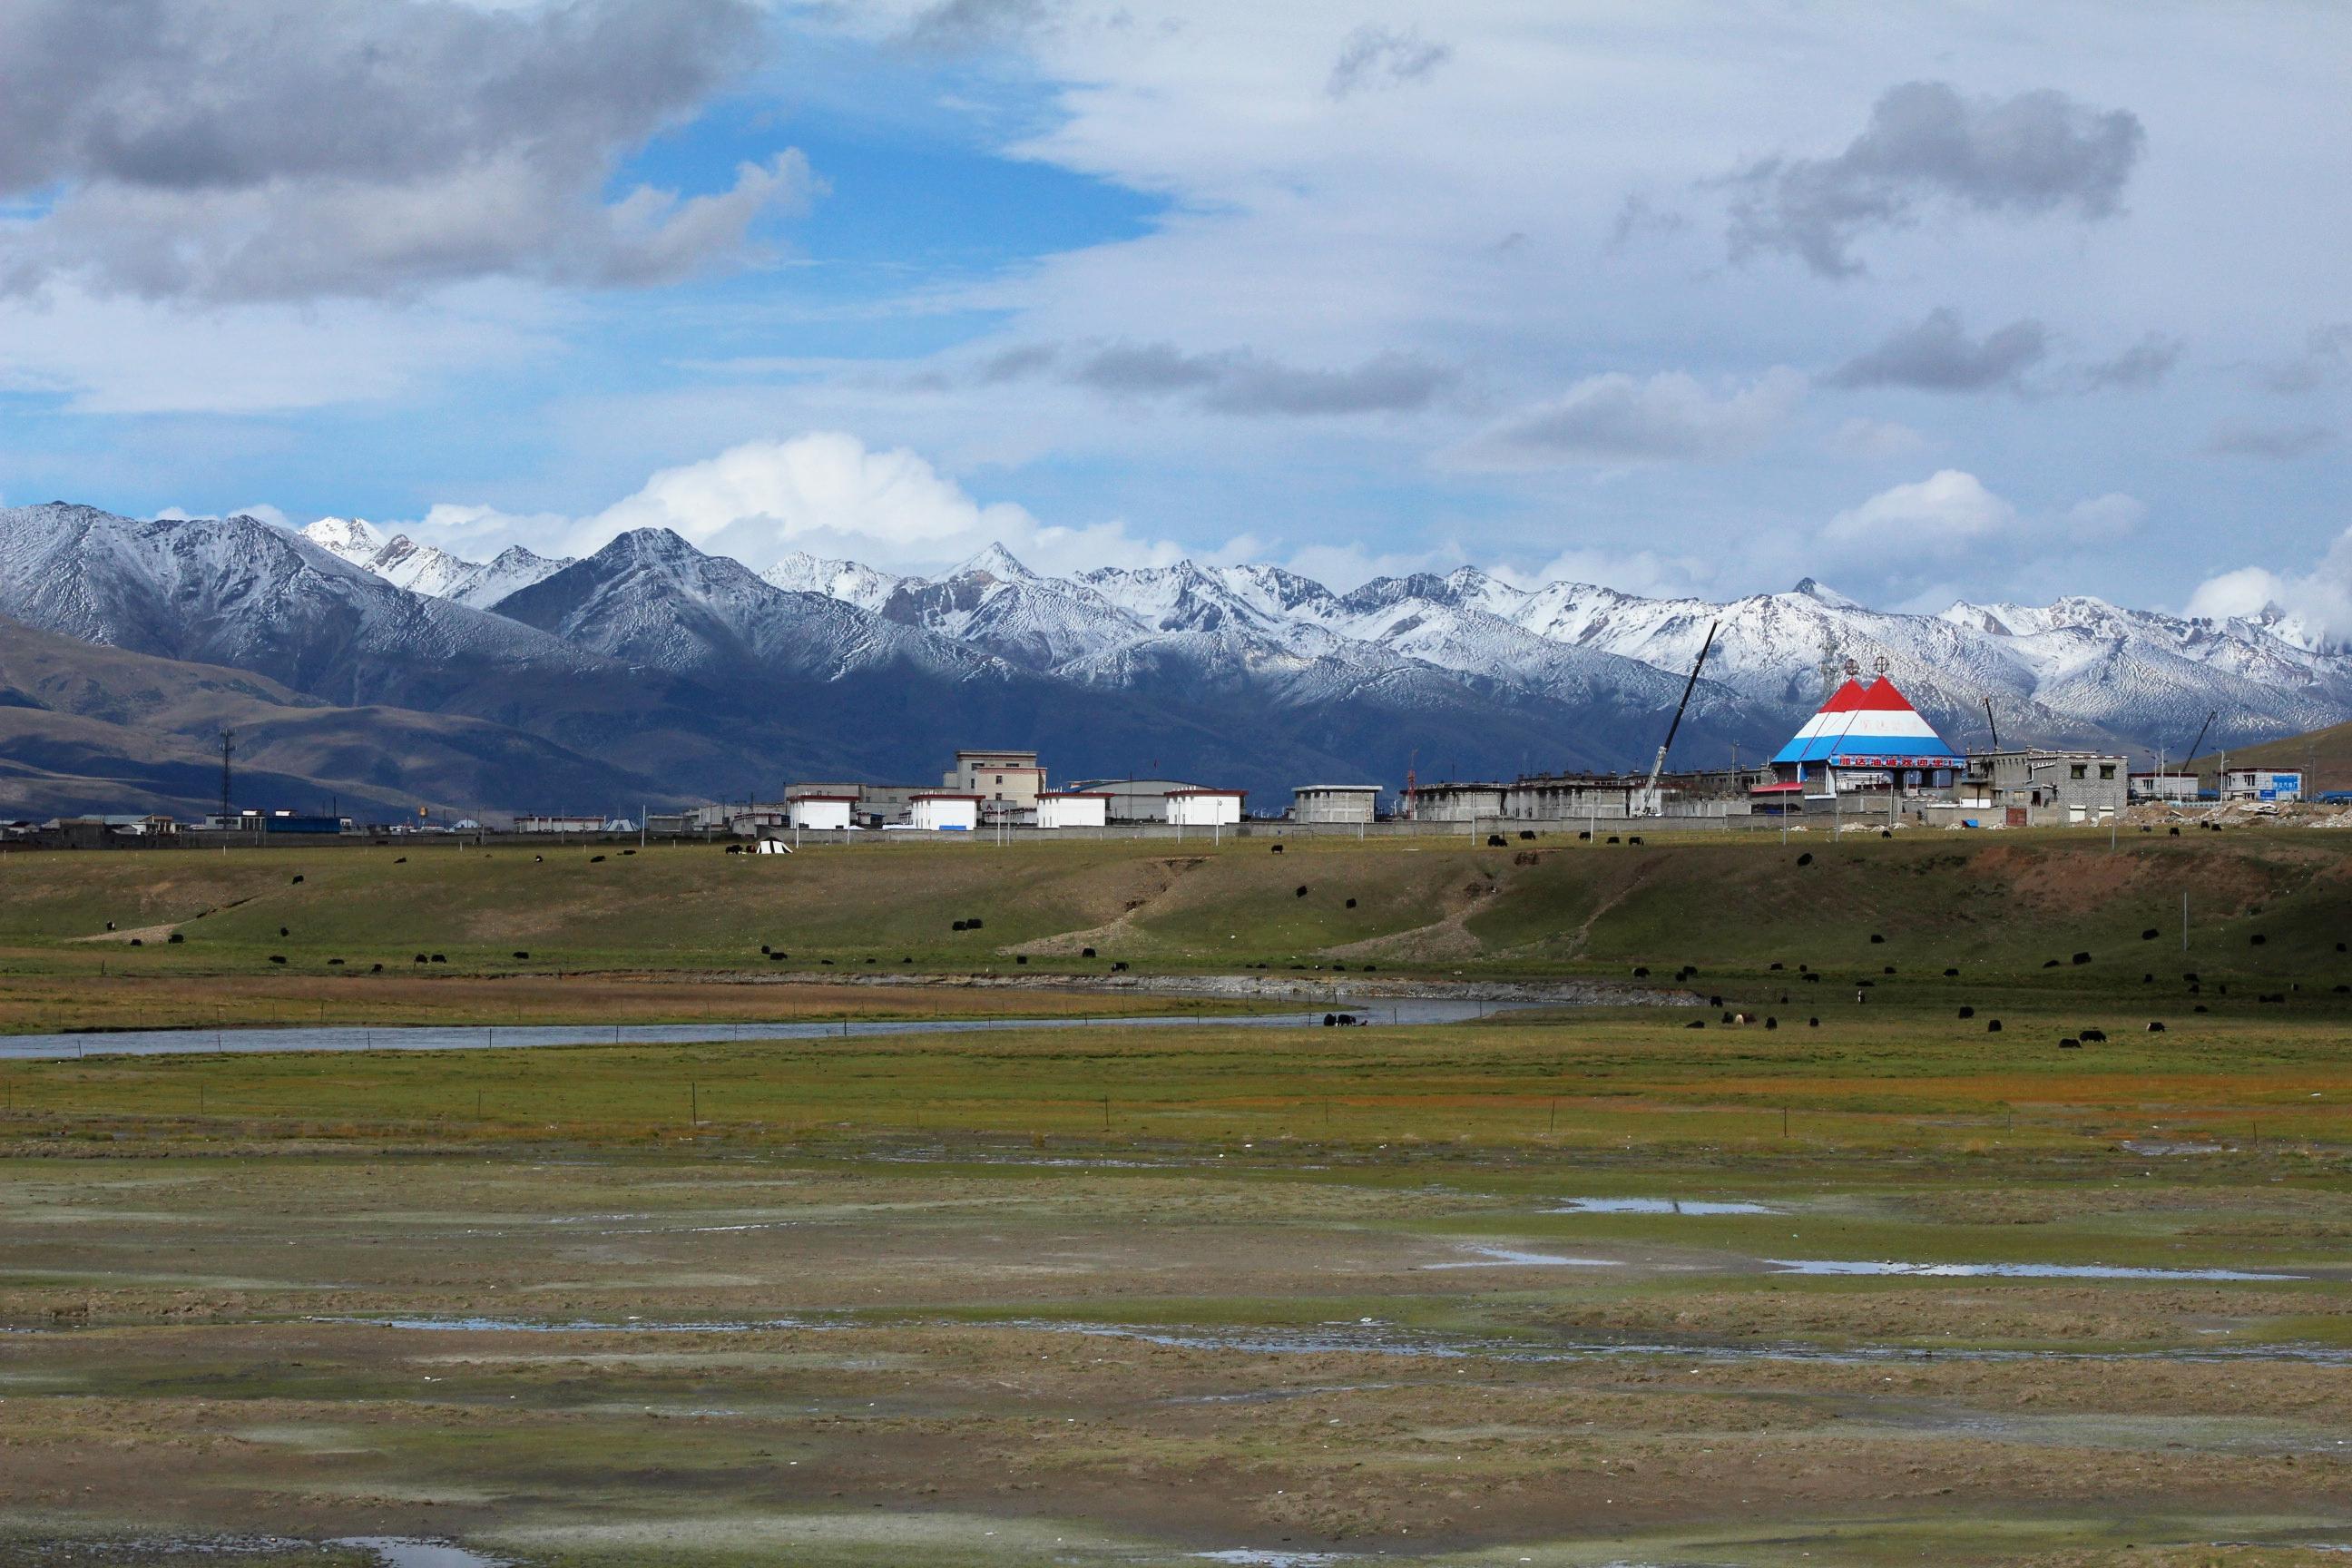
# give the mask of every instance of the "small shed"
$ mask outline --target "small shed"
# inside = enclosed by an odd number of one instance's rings
[[[1381,788],[1375,784],[1312,784],[1296,786],[1293,820],[1301,824],[1361,825],[1374,822]]]
[[[1036,798],[1036,825],[1041,828],[1102,827],[1107,826],[1110,797],[1108,793],[1061,792],[1041,794]]]
[[[1211,826],[1238,824],[1246,791],[1202,788],[1187,788],[1169,792],[1167,795],[1167,821],[1178,826]]]
[[[911,826],[918,830],[952,832],[971,832],[977,827],[982,798],[980,795],[946,792],[922,792],[911,797]]]
[[[806,830],[844,830],[851,826],[858,797],[847,795],[806,795],[793,797],[789,803],[792,827]]]

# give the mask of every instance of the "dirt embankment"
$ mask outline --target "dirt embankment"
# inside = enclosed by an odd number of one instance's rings
[[[805,973],[709,977],[715,983],[846,985],[1162,995],[1226,1000],[1319,1001],[1338,993],[1359,997],[1419,998],[1498,1003],[1600,1006],[1690,1006],[1707,1000],[1695,992],[1584,979],[1534,981],[1417,979],[1345,971],[1295,974],[1227,975],[1011,975],[982,973],[834,975]]]

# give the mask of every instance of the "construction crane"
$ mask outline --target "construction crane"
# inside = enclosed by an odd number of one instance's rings
[[[1992,749],[1996,752],[2000,751],[2000,745],[1997,723],[1990,697],[1984,698],[1984,706],[1991,736]]]
[[[1671,747],[1719,626],[1718,621],[1711,624],[1667,732],[1655,755],[1643,791],[1643,815],[1662,815],[1662,804],[1658,797],[1659,782]]]
[[[2179,765],[2182,772],[2193,773],[2193,760],[2218,713],[2217,710],[2209,711],[2189,752]],[[2226,794],[2227,781],[2220,777],[2217,771],[2216,794]],[[2226,749],[2222,760],[2226,763]],[[2158,788],[2163,787],[2159,780]]]
[[[2189,767],[2200,749],[2211,723],[2218,715],[2218,710],[2208,712],[2206,719],[2181,765],[2185,770]]]

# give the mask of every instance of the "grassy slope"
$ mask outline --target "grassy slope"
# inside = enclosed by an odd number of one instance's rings
[[[1970,984],[2003,976],[2039,984],[2054,956],[2071,989],[2136,986],[2146,970],[2174,981],[2183,968],[2321,992],[2352,975],[2336,943],[2352,934],[2352,840],[2302,828],[2125,838],[2062,834],[1775,842],[1696,838],[1640,847],[1294,844],[1280,857],[1257,841],[1213,849],[1160,844],[873,845],[764,858],[659,847],[642,854],[433,848],[156,854],[18,855],[0,858],[0,962],[16,973],[272,973],[324,974],[328,957],[409,968],[415,952],[447,953],[450,970],[733,969],[767,973],[822,964],[999,971],[1099,971],[1115,958],[1170,970],[1374,963],[1385,973],[1612,973],[1696,964],[1710,980],[1807,964],[1843,982],[1897,965],[1905,986],[1959,966]],[[112,920],[121,932],[180,921],[184,944],[92,942]],[[2194,916],[2192,952],[2180,953],[2182,894]],[[781,968],[762,958],[762,943],[793,954]],[[982,931],[951,931],[965,917],[985,919]]]
[[[2313,776],[2310,787],[2315,792],[2352,789],[2352,722],[2228,752],[2228,761],[2233,766],[2308,769]],[[2194,767],[2207,788],[2211,788],[2222,759],[2219,755],[2210,753],[2199,759]]]

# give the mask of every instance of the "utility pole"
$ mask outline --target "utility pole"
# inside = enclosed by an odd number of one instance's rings
[[[220,805],[221,826],[226,829],[231,826],[233,773],[232,762],[235,740],[234,730],[225,729],[220,733],[221,754]]]

